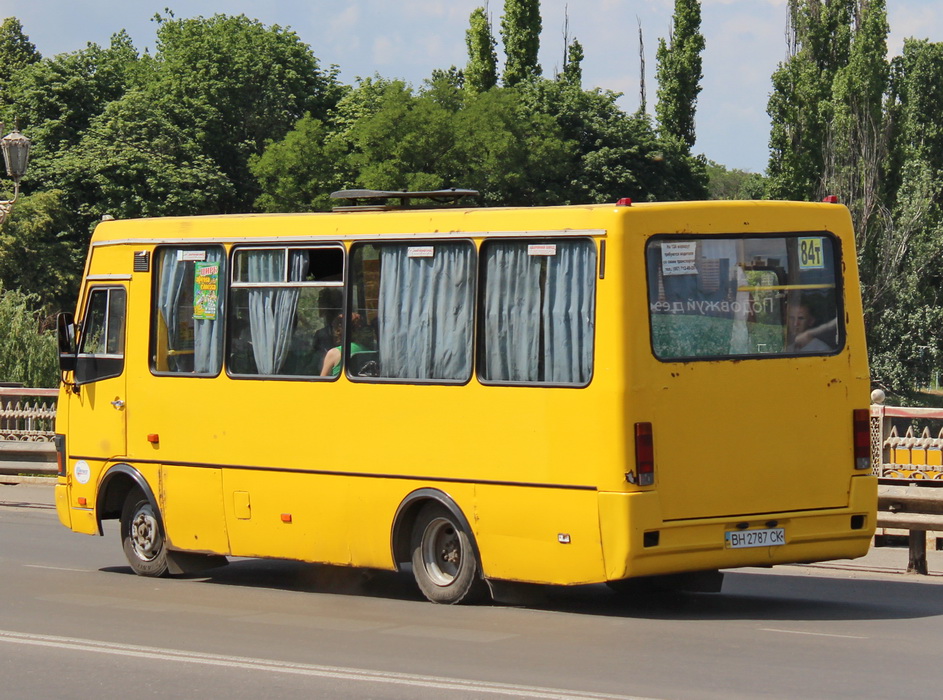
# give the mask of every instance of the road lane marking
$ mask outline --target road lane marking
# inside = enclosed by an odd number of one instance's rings
[[[273,660],[192,652],[172,649],[111,643],[87,639],[23,633],[0,630],[0,642],[23,645],[46,647],[83,652],[184,663],[342,680],[379,683],[453,691],[461,691],[505,696],[546,700],[658,700],[654,698],[576,691],[542,687],[392,672],[375,671],[364,669],[284,662]]]
[[[23,566],[27,568],[31,568],[60,571],[89,573],[93,570],[85,569],[71,568],[51,566],[38,565],[24,564]]]
[[[854,639],[870,639],[866,636],[860,636],[837,634],[792,630],[769,628],[760,628],[760,631],[774,632],[781,633],[802,635],[837,638]]]

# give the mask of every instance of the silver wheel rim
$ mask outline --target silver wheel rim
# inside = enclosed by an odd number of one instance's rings
[[[137,557],[144,561],[151,561],[159,554],[160,546],[160,539],[157,521],[153,514],[146,509],[142,509],[137,511],[130,525],[130,540],[132,549]]]
[[[452,522],[445,518],[440,517],[429,523],[423,533],[421,548],[423,566],[432,582],[439,586],[447,586],[453,583],[461,566],[463,556],[462,545],[458,532]]]

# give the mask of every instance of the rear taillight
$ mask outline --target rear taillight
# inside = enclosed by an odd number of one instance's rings
[[[869,409],[854,409],[853,414],[854,461],[854,466],[856,470],[863,470],[870,469],[870,413]]]
[[[635,423],[635,443],[637,478],[638,486],[648,486],[654,484],[654,457],[652,427],[651,423]]]
[[[54,443],[56,451],[58,476],[66,476],[66,461],[65,438],[64,434],[56,434],[54,437]]]

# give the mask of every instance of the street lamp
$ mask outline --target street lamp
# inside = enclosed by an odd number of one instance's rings
[[[31,143],[29,139],[20,133],[16,125],[13,131],[0,139],[0,147],[2,151],[7,173],[14,181],[14,197],[10,200],[0,201],[0,225],[4,222],[11,212],[13,204],[17,200],[19,193],[19,183],[26,171]],[[4,129],[4,125],[0,121],[0,134]]]

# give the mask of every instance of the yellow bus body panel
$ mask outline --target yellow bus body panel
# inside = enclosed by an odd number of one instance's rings
[[[487,577],[558,584],[578,584],[660,573],[861,556],[875,526],[876,480],[853,469],[852,410],[869,406],[869,382],[853,238],[848,211],[837,205],[757,202],[704,202],[642,205],[175,218],[102,223],[94,233],[79,310],[93,285],[120,284],[128,289],[124,411],[113,410],[116,387],[83,386],[78,395],[62,391],[59,430],[68,436],[68,477],[57,486],[57,510],[64,525],[80,532],[98,532],[97,490],[108,467],[120,463],[138,469],[158,499],[168,540],[174,548],[203,553],[276,557],[354,566],[394,569],[393,526],[399,506],[417,489],[435,489],[451,499],[468,519]],[[482,240],[491,236],[533,236],[542,232],[591,238],[598,249],[593,376],[587,387],[486,386],[474,376],[462,386],[351,381],[292,381],[257,378],[155,376],[149,365],[153,272],[132,272],[133,253],[166,244],[223,244],[339,242],[447,238]],[[661,362],[652,353],[644,246],[660,234],[763,234],[830,231],[841,243],[846,346],[832,356]],[[635,461],[633,425],[639,421],[653,424],[656,484],[644,488],[626,481]],[[787,530],[785,547],[725,550],[723,532],[738,527],[763,528],[773,521]],[[79,458],[89,463],[92,478],[83,486],[73,476]],[[126,280],[101,281],[106,275],[126,275]]]

